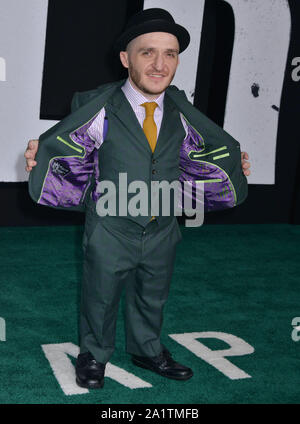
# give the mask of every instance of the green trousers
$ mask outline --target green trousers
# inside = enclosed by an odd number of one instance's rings
[[[125,319],[126,351],[131,354],[142,356],[157,356],[162,350],[160,336],[163,319],[163,308],[167,299],[174,265],[176,246],[181,237],[179,226],[175,217],[162,217],[160,221],[155,220],[151,221],[144,227],[125,217],[99,217],[95,210],[95,205],[91,202],[87,208],[85,228],[83,240],[84,260],[80,317],[80,353],[90,351],[98,362],[105,363],[109,360],[114,350],[116,325],[118,310],[122,289],[126,288],[126,314]]]

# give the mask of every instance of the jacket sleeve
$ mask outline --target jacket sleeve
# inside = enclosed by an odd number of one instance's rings
[[[179,90],[174,86],[170,86],[167,90],[168,94],[172,99],[185,119],[188,127],[188,134],[182,144],[180,154],[180,166],[181,170],[180,181],[188,187],[191,186],[193,190],[190,195],[195,201],[195,191],[197,191],[197,186],[203,192],[204,198],[200,203],[204,203],[204,211],[211,211],[221,210],[239,205],[247,199],[248,189],[247,179],[243,173],[241,162],[241,158],[240,143],[222,128],[201,112],[188,101],[183,90]],[[199,183],[203,183],[203,190]]]
[[[65,209],[77,211],[84,211],[85,207],[81,195],[84,197],[92,179],[93,157],[91,143],[84,131],[77,131],[72,135],[73,139],[69,138],[70,128],[78,126],[71,123],[71,127],[64,124],[68,119],[72,119],[73,114],[91,98],[92,92],[84,93],[75,92],[71,104],[71,114],[39,137],[40,141],[36,158],[38,165],[31,172],[29,176],[29,193],[32,199],[37,203],[60,209]]]
[[[91,123],[91,119],[103,106],[112,93],[123,81],[85,92],[76,92],[71,102],[71,113],[39,136],[39,146],[36,157],[37,164],[29,174],[29,194],[34,201],[40,204],[59,209],[64,209],[80,211],[85,211],[85,201],[88,197],[93,187],[94,168],[97,163],[97,152],[95,148],[95,142],[89,136],[87,129]]]

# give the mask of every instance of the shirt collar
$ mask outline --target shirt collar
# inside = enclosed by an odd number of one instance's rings
[[[129,80],[129,78],[127,78],[127,79],[123,86],[122,85],[122,89],[128,100],[133,108],[135,108],[145,102],[149,102],[150,100],[146,98],[143,94],[136,90],[131,84]],[[159,105],[157,106],[161,109],[163,108],[163,104],[164,96],[165,92],[164,92],[160,94],[160,96],[155,100],[154,101]]]

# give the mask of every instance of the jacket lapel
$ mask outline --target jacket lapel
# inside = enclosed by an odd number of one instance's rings
[[[176,119],[177,115],[174,116],[174,112],[176,115],[176,110],[175,106],[170,100],[167,94],[165,92],[164,101],[164,107],[163,116],[159,133],[155,150],[156,155],[163,148],[164,140],[167,141],[170,136],[170,127],[172,131],[172,123],[170,126],[170,122],[176,122]],[[175,118],[174,120],[172,119]]]
[[[104,107],[109,107],[111,112],[122,122],[127,129],[138,141],[143,143],[145,149],[152,154],[151,148],[142,128],[129,102],[123,92],[120,86],[118,88],[112,97],[108,101]]]

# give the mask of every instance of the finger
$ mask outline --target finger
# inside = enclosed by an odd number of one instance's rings
[[[27,150],[32,148],[32,145],[34,140],[29,140],[27,146]]]
[[[245,176],[249,176],[251,173],[251,171],[249,170],[244,170],[243,172]]]
[[[38,148],[38,140],[30,140],[28,144],[28,148],[31,150],[36,151]]]
[[[243,161],[242,165],[243,169],[247,169],[251,167],[251,166],[250,162],[247,162]]]
[[[36,166],[37,162],[31,159],[27,159],[27,161],[26,162],[28,167],[31,167]]]
[[[34,160],[36,155],[36,151],[28,150],[26,150],[24,154],[24,157],[27,159],[32,159]]]
[[[26,166],[25,169],[28,173],[29,172],[32,170],[32,167]]]
[[[34,155],[34,153],[30,150],[27,149],[24,154],[24,157],[28,159],[33,159]]]

